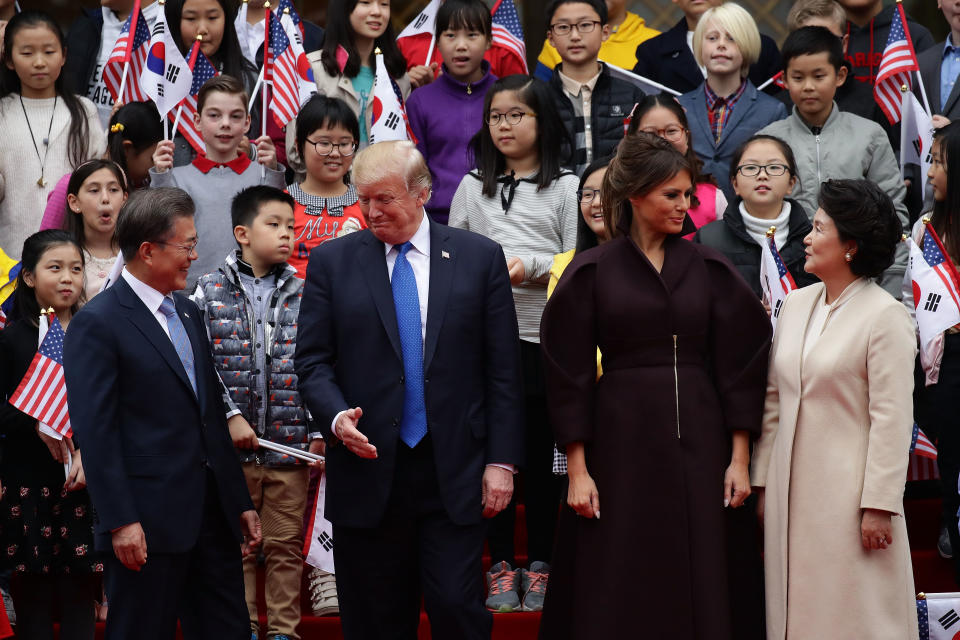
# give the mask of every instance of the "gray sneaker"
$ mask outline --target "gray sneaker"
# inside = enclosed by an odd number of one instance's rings
[[[522,570],[521,585],[521,591],[523,595],[521,610],[525,611],[542,611],[545,597],[550,569],[549,563],[540,561],[534,561],[528,570]]]
[[[485,605],[488,610],[496,612],[511,612],[520,610],[519,584],[520,580],[519,572],[515,570],[504,560],[491,567],[485,575],[487,588],[487,597]]]

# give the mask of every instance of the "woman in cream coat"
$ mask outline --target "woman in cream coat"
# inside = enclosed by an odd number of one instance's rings
[[[871,280],[892,263],[902,230],[888,195],[866,180],[834,180],[823,184],[812,230],[806,238],[806,268],[823,282],[790,293],[781,310],[772,350],[763,431],[754,455],[752,482],[760,494],[759,509],[764,521],[767,622],[768,640],[838,639],[915,640],[918,634],[912,567],[902,502],[912,431],[912,396],[916,334],[905,308]]]

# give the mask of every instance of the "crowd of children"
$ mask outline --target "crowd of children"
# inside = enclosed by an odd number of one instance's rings
[[[85,491],[79,442],[54,440],[8,403],[37,349],[40,310],[51,308],[65,331],[78,308],[108,285],[122,263],[113,230],[131,191],[166,186],[183,188],[196,204],[197,245],[178,248],[192,256],[186,287],[204,317],[223,388],[229,429],[263,525],[268,639],[298,638],[301,583],[309,584],[315,614],[337,613],[334,574],[316,569],[303,581],[303,523],[322,468],[259,447],[258,438],[322,454],[325,445],[300,398],[293,367],[299,305],[310,252],[320,244],[368,227],[349,175],[355,152],[370,144],[378,54],[407,113],[410,131],[433,176],[433,191],[426,208],[432,222],[474,231],[500,243],[507,261],[521,339],[526,425],[526,462],[519,474],[528,537],[525,563],[514,550],[515,503],[490,523],[487,608],[497,611],[542,609],[566,461],[553,445],[540,347],[540,320],[548,295],[575,254],[607,241],[600,196],[606,168],[624,136],[642,131],[663,138],[688,159],[695,187],[686,238],[719,249],[761,298],[760,255],[769,227],[785,266],[800,287],[817,280],[803,270],[805,246],[822,181],[840,178],[869,178],[891,197],[906,234],[920,215],[926,176],[898,162],[900,132],[879,109],[872,90],[896,9],[878,0],[795,0],[782,48],[761,32],[747,9],[725,0],[673,0],[684,15],[674,27],[659,34],[621,0],[552,0],[542,21],[546,39],[533,75],[498,45],[487,0],[443,0],[436,14],[434,33],[396,39],[389,0],[333,0],[323,28],[303,21],[306,55],[317,90],[284,131],[249,104],[263,54],[264,2],[249,0],[240,19],[231,0],[141,0],[137,5],[151,28],[162,11],[182,55],[196,42],[219,73],[198,91],[196,125],[205,148],[200,152],[162,119],[153,102],[116,104],[101,76],[133,1],[107,0],[72,24],[67,37],[49,15],[0,0],[3,66],[0,70],[0,251],[20,262],[16,292],[2,307],[7,325],[0,333],[0,484],[0,533],[20,632],[46,638],[57,608],[63,638],[92,638],[101,565],[92,549],[91,504]],[[949,121],[960,112],[960,7],[940,2],[950,35],[938,44],[924,26],[907,19],[936,126],[928,184],[933,223],[953,260],[960,259],[960,193],[946,177],[960,166],[960,129]],[[917,419],[940,444],[940,469],[946,487],[960,475],[960,451],[951,400],[960,389],[960,340],[951,328],[940,343],[939,378],[916,393]],[[887,291],[911,305],[905,244],[879,281]],[[257,608],[256,556],[243,561],[252,638],[261,633]],[[673,91],[652,95],[617,71],[628,69]],[[941,553],[950,556],[960,537],[954,525],[941,538]],[[944,523],[956,514],[959,497],[947,490]],[[924,227],[917,221],[911,232],[919,241]]]

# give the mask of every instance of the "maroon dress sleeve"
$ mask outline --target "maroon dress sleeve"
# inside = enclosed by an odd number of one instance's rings
[[[569,443],[590,441],[594,433],[597,335],[595,292],[596,266],[594,262],[579,262],[575,260],[566,270],[546,305],[541,322],[541,346],[544,362],[551,422],[558,447],[562,448]]]
[[[771,322],[762,305],[748,285],[724,257],[710,253],[704,257],[710,277],[711,307],[709,346],[713,378],[720,400],[724,423],[728,430],[745,430],[756,436],[760,435],[769,355],[772,332]]]

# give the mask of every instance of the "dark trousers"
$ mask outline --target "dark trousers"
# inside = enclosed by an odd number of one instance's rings
[[[63,640],[93,640],[95,630],[95,620],[94,599],[100,595],[95,587],[99,582],[98,576],[88,575],[40,575],[20,574],[14,576],[12,582],[12,596],[17,617],[16,637],[33,640],[53,640],[54,609],[59,609],[60,632],[59,637]]]
[[[560,500],[560,480],[552,473],[554,438],[549,419],[543,367],[539,344],[521,340],[521,356],[523,375],[525,410],[526,462],[518,477],[520,491],[514,490],[514,497],[506,509],[492,519],[487,539],[493,564],[504,560],[516,567],[514,543],[517,495],[521,492],[525,507],[528,562],[540,561],[549,562],[552,553]]]
[[[399,442],[393,488],[382,523],[375,528],[359,528],[334,525],[334,554],[342,629],[345,640],[416,640],[420,615],[421,594],[430,622],[431,636],[438,640],[489,640],[492,629],[492,615],[484,608],[481,575],[481,559],[486,523],[482,521],[472,525],[457,525],[450,520],[441,502],[431,439],[428,434],[413,450]]]
[[[942,513],[943,525],[947,528],[952,546],[955,582],[960,586],[960,532],[958,528],[958,510],[960,506],[960,494],[958,490],[958,477],[960,473],[960,412],[957,407],[960,396],[960,334],[947,334],[945,338],[944,351],[938,383],[930,386],[924,386],[922,374],[917,376],[915,395],[915,416],[919,425],[930,438],[936,441],[938,452],[937,462],[941,480],[943,508]]]
[[[111,553],[106,564],[105,587],[110,605],[105,640],[169,640],[175,637],[178,617],[185,640],[212,638],[235,640],[248,640],[250,636],[249,619],[244,597],[244,585],[240,550],[221,507],[214,478],[208,474],[200,536],[192,550],[182,553],[151,552],[149,535],[146,540],[148,561],[137,571],[129,570]],[[185,495],[183,499],[197,499]]]

